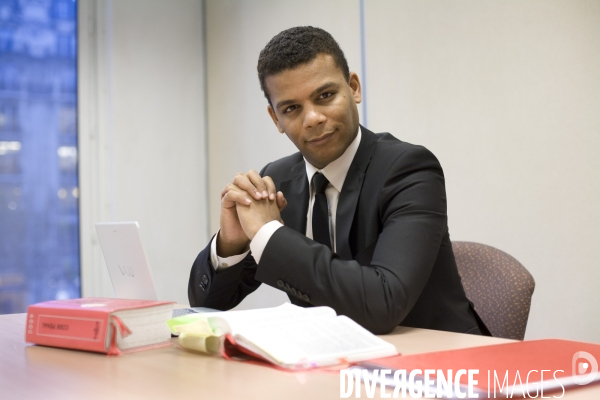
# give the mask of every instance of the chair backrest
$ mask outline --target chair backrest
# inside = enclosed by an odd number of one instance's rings
[[[474,305],[475,309],[493,336],[514,339],[523,340],[525,333],[535,282],[532,276],[519,261],[506,253],[493,247],[478,243],[457,241],[452,243],[458,269],[467,297]]]

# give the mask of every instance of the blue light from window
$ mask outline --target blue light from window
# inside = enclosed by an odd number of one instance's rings
[[[80,297],[79,232],[79,204],[77,126],[77,15],[76,2],[72,0],[0,0],[0,313],[24,312],[28,304],[53,299]]]

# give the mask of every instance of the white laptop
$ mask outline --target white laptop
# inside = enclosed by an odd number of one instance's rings
[[[115,293],[117,298],[134,299],[157,300],[157,296],[148,261],[142,243],[138,224],[135,220],[130,222],[117,222],[95,223],[96,230]],[[217,310],[201,307],[193,308],[177,308],[173,310],[173,317],[195,312],[213,312]]]
[[[147,258],[144,250],[139,232],[139,226],[136,221],[130,222],[118,222],[96,223],[95,226],[113,287],[117,298],[157,300],[157,296]]]

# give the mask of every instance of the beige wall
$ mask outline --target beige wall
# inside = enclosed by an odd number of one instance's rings
[[[600,341],[600,267],[600,163],[597,153],[600,149],[600,2],[564,0],[522,1],[421,1],[369,1],[366,12],[368,73],[370,94],[368,111],[370,127],[375,130],[388,130],[403,140],[425,145],[437,155],[445,170],[449,203],[449,221],[452,239],[486,243],[502,249],[520,260],[533,275],[537,283],[527,333],[528,338],[555,336]]]
[[[98,221],[137,220],[160,299],[187,303],[187,282],[191,265],[200,247],[208,240],[207,215],[203,30],[202,0],[178,0],[177,7],[163,0],[83,0],[79,2],[80,22],[80,93],[80,144],[82,288],[84,296],[114,296],[92,223]]]
[[[600,283],[600,163],[594,153],[600,150],[600,2],[590,0],[454,1],[413,0],[401,1],[368,0],[366,4],[366,59],[369,129],[390,132],[402,140],[425,145],[437,155],[445,169],[449,202],[449,220],[452,239],[487,243],[514,255],[531,271],[537,283],[526,337],[561,337],[600,342],[600,296],[597,291]],[[218,228],[219,192],[236,172],[262,168],[266,162],[295,151],[290,142],[275,130],[266,112],[266,104],[258,85],[255,69],[258,52],[275,33],[295,25],[317,25],[331,32],[346,52],[351,69],[360,73],[359,1],[235,1],[207,0],[207,81],[211,233]],[[245,306],[279,303],[283,298],[266,289],[250,297]]]

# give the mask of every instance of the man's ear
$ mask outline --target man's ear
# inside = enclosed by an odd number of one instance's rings
[[[269,104],[267,108],[268,110],[268,112],[273,121],[280,133],[284,133],[284,131],[279,122],[275,112],[271,105]]]
[[[349,85],[351,89],[356,103],[361,103],[362,99],[361,84],[358,76],[355,72],[351,72],[350,74],[349,81]]]

